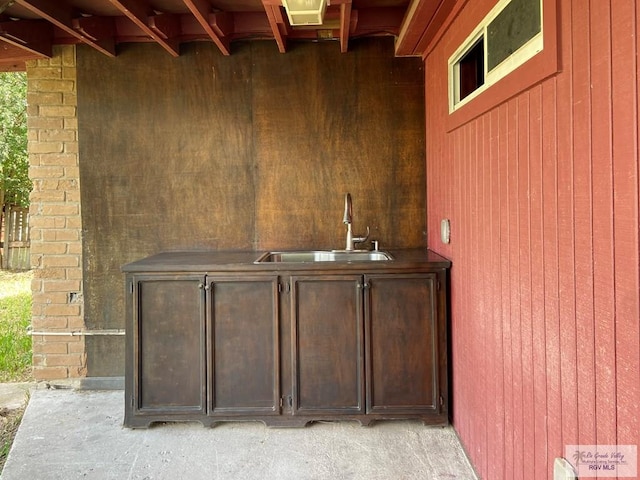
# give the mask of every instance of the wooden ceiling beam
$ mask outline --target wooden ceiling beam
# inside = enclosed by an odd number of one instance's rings
[[[221,14],[218,20],[218,14],[211,13],[211,5],[205,0],[182,0],[213,42],[217,45],[221,52],[226,56],[230,55],[229,40],[224,37],[224,31],[229,29],[229,16]],[[212,25],[211,18],[212,14],[214,21]]]
[[[109,0],[111,4],[117,8],[142,31],[165,49],[170,54],[175,57],[179,57],[179,48],[177,38],[170,38],[166,35],[172,33],[159,31],[158,25],[162,25],[163,20],[156,18],[167,14],[156,15],[148,4],[140,0]]]
[[[262,0],[269,23],[280,53],[286,53],[286,46],[287,30],[285,21],[282,13],[280,0]]]
[[[43,20],[19,20],[0,23],[0,38],[4,41],[14,46],[31,53],[37,55],[51,58],[52,54],[53,28],[51,24]]]
[[[115,57],[115,43],[113,38],[99,41],[86,36],[82,32],[75,29],[73,25],[72,8],[58,1],[42,0],[15,0],[16,4],[20,5],[33,13],[46,20],[78,40],[91,46],[102,53],[110,57]]]
[[[403,8],[391,7],[382,7],[378,8],[371,8],[355,10],[352,11],[352,16],[356,16],[356,23],[352,25],[352,30],[351,34],[354,36],[386,35],[398,35],[404,12]]]
[[[42,55],[38,54],[37,55],[26,51],[22,48],[17,47],[4,41],[0,40],[0,72],[5,72],[26,71],[26,61],[35,59],[42,58]]]
[[[108,39],[113,39],[116,33],[114,20],[110,17],[92,16],[80,17],[72,19],[72,24],[73,28],[85,37],[97,42],[104,41]]]
[[[350,33],[352,5],[351,0],[350,1],[340,4],[340,45],[341,53],[346,53],[348,49],[348,42]]]
[[[161,14],[148,17],[148,25],[155,33],[166,41],[178,37],[181,33],[181,28],[179,16],[172,14]]]
[[[209,14],[209,23],[219,37],[224,37],[228,36],[234,32],[234,14],[230,12],[218,12]]]
[[[453,7],[456,0],[413,0],[409,6],[402,23],[396,44],[395,53],[398,56],[402,56],[421,55],[421,48],[423,48],[425,41],[432,37],[439,28],[446,17]]]
[[[424,58],[425,55],[432,46],[435,40],[444,32],[442,27],[447,24],[450,16],[455,16],[463,7],[463,2],[456,3],[457,0],[442,0],[433,16],[429,25],[425,30],[416,47],[416,52],[420,54]]]

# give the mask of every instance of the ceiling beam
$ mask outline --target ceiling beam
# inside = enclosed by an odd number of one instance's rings
[[[225,37],[233,33],[235,28],[235,15],[230,12],[217,12],[209,14],[209,23],[212,27],[219,37]]]
[[[58,1],[42,0],[15,0],[16,3],[42,18],[48,21],[54,25],[82,42],[87,44],[104,54],[110,57],[115,57],[115,43],[113,38],[98,41],[86,36],[80,31],[76,30],[73,25],[73,17],[71,7]]]
[[[0,22],[0,38],[10,44],[21,49],[40,56],[52,58],[52,50],[53,28],[51,24],[43,20],[17,20],[19,21]]]
[[[219,20],[216,14],[212,14],[211,9],[211,5],[205,0],[182,0],[213,42],[217,45],[221,52],[226,56],[230,55],[229,43],[228,39],[222,38],[225,34],[224,30],[228,30],[230,18],[229,15],[221,14]],[[214,23],[210,23],[211,15],[213,15]]]
[[[35,59],[42,58],[42,55],[27,52],[22,48],[17,47],[4,41],[0,40],[0,72],[26,71],[26,61]]]
[[[165,49],[169,53],[175,57],[179,57],[179,48],[177,39],[168,35],[175,33],[168,30],[164,32],[159,26],[163,21],[156,18],[167,14],[156,15],[148,4],[140,0],[109,0],[111,4],[117,8],[138,27],[142,31]],[[168,26],[168,22],[161,25]]]
[[[443,26],[449,23],[450,19],[455,17],[463,7],[464,2],[457,2],[457,0],[442,0],[429,25],[425,30],[417,45],[416,49],[417,53],[424,57],[429,49],[433,48],[434,41],[444,33]]]
[[[440,28],[456,2],[456,0],[413,0],[409,6],[403,20],[396,44],[395,53],[398,56],[402,56],[421,55],[429,42]]]
[[[286,24],[282,13],[280,0],[261,0],[265,9],[269,23],[280,53],[286,53],[286,41],[287,33]]]
[[[148,17],[148,26],[159,36],[166,41],[178,37],[181,33],[180,19],[178,15],[170,14],[160,14]]]
[[[348,43],[350,32],[351,19],[351,15],[352,5],[351,0],[340,5],[340,45],[341,53],[346,53],[348,49]]]
[[[74,29],[85,37],[97,42],[103,42],[114,37],[116,32],[113,17],[89,16],[90,17],[80,17],[72,19],[72,25]]]

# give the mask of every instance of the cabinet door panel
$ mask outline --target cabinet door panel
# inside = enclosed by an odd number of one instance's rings
[[[414,275],[370,276],[366,280],[370,285],[367,295],[368,302],[367,323],[367,411],[374,413],[432,413],[438,411],[438,348],[436,322],[435,274],[412,274]]]
[[[137,328],[134,333],[136,350],[134,367],[137,371],[136,402],[138,410],[151,412],[158,411],[179,413],[192,412],[204,412],[205,403],[204,372],[204,322],[203,293],[199,287],[202,283],[203,278],[194,276],[174,277],[152,277],[141,278],[136,282],[137,304]]]
[[[280,397],[278,347],[277,277],[209,278],[210,306],[209,317],[210,347],[209,370],[210,414],[223,415],[249,413],[278,414]]]
[[[293,395],[293,414],[332,413],[360,413],[364,411],[363,393],[363,346],[362,335],[363,325],[361,276],[341,276],[292,277],[292,325]]]

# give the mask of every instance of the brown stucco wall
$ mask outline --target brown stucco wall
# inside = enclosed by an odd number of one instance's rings
[[[341,54],[337,42],[294,44],[283,56],[270,41],[234,44],[232,55],[224,58],[212,43],[181,44],[181,56],[174,59],[155,44],[120,45],[117,59],[109,59],[89,48],[78,47],[78,109],[84,238],[85,304],[87,326],[92,329],[124,328],[124,286],[121,265],[167,249],[225,249],[344,248],[345,230],[342,220],[345,191],[353,194],[355,233],[362,233],[368,224],[383,247],[408,247],[425,245],[424,80],[420,58],[394,58],[392,37],[351,41],[349,53]],[[92,376],[121,375],[124,369],[124,342],[119,337],[87,337],[88,375]]]
[[[126,263],[163,250],[208,249],[343,248],[342,201],[346,192],[353,193],[356,234],[369,225],[383,247],[413,247],[425,244],[424,81],[420,59],[394,59],[392,38],[353,41],[348,54],[340,54],[337,43],[293,45],[284,56],[268,42],[238,43],[230,57],[224,57],[209,43],[182,44],[180,57],[172,58],[154,44],[120,45],[117,59],[109,59],[87,47],[74,47],[57,47],[54,59],[30,63],[30,150],[35,188],[32,206],[34,267],[34,330],[67,334],[34,337],[36,376],[43,378],[120,376],[124,371],[124,340],[121,335],[69,336],[68,332],[119,332],[124,326],[124,286],[120,267]]]

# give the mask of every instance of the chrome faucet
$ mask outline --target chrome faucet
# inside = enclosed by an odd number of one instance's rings
[[[369,238],[370,230],[367,225],[367,232],[366,236],[362,236],[354,235],[352,231],[352,223],[353,219],[352,210],[352,202],[350,193],[345,194],[345,208],[344,212],[343,223],[347,225],[346,245],[345,248],[346,251],[353,251],[355,243],[363,243]]]

